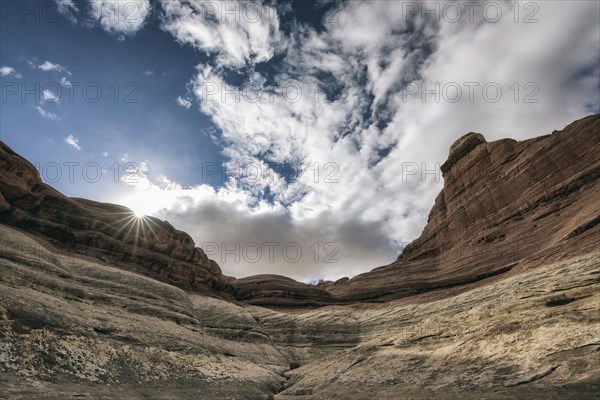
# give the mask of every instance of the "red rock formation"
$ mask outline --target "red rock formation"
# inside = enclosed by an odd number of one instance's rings
[[[488,277],[535,266],[543,259],[547,261],[557,260],[599,249],[600,196],[598,183],[600,175],[600,115],[594,115],[572,123],[563,130],[552,134],[520,142],[508,139],[487,143],[481,134],[470,133],[457,140],[451,148],[448,161],[441,166],[444,178],[444,188],[436,199],[423,232],[420,237],[408,245],[396,262],[331,287],[329,291],[341,301],[386,300],[479,281]]]
[[[282,307],[310,307],[321,306],[334,303],[335,300],[331,294],[321,288],[300,283],[292,279],[278,275],[257,275],[235,280],[232,282],[238,289],[237,298],[238,300],[261,306]]]
[[[210,288],[227,293],[235,293],[235,288],[224,279],[218,265],[207,257],[203,250],[194,246],[194,242],[188,234],[177,230],[167,222],[153,217],[136,218],[131,210],[119,205],[100,203],[84,199],[68,198],[44,183],[33,165],[0,142],[0,222],[10,225],[43,237],[64,251],[72,251],[107,260],[126,268],[141,272],[181,287],[200,290]]]
[[[382,301],[421,294],[450,293],[480,284],[490,277],[498,278],[546,263],[599,250],[600,199],[598,183],[600,175],[600,115],[594,115],[580,120],[553,134],[519,142],[509,139],[487,143],[482,134],[470,133],[457,140],[451,147],[447,161],[442,166],[445,187],[437,197],[422,235],[406,247],[395,263],[352,278],[310,286],[277,275],[257,276],[236,280],[222,275],[219,266],[195,246],[190,236],[155,218],[147,218],[147,229],[136,234],[133,213],[125,207],[68,198],[43,183],[34,167],[0,142],[0,223],[8,224],[49,239],[52,243],[97,257],[105,257],[123,267],[147,274],[181,287],[197,290],[212,288],[225,297],[232,294],[242,301],[263,306],[301,307],[367,301]]]
[[[291,306],[297,307],[369,301],[384,301],[416,295],[425,298],[447,295],[483,284],[493,277],[500,278],[543,263],[566,258],[600,249],[600,200],[598,184],[600,173],[600,116],[596,115],[574,122],[563,130],[552,134],[520,142],[508,139],[487,143],[483,135],[474,132],[464,135],[451,146],[448,158],[441,168],[444,178],[444,187],[431,210],[426,227],[420,237],[407,246],[396,262],[350,279],[343,278],[335,282],[324,282],[312,287],[278,276],[244,278],[233,282],[240,290],[240,300],[253,304],[272,307]]]

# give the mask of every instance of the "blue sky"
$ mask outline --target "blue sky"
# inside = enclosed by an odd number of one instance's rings
[[[467,2],[459,1],[450,9],[446,2],[354,1],[336,3],[328,1],[247,2],[184,0],[51,0],[45,1],[3,1],[0,10],[0,138],[15,150],[40,167],[44,180],[68,195],[124,204],[139,212],[159,216],[191,234],[230,275],[243,276],[260,273],[279,273],[305,281],[351,276],[394,261],[404,244],[418,236],[443,182],[438,171],[452,142],[467,131],[480,131],[489,141],[508,137],[523,139],[545,134],[587,114],[599,112],[600,52],[599,3],[590,1],[518,2],[478,2],[470,15]],[[278,251],[270,260],[263,244],[275,241],[299,246],[304,255],[295,261]],[[227,250],[239,246],[241,254],[252,243],[258,243],[265,253],[257,259],[227,257]],[[96,102],[96,87],[103,92]]]
[[[186,86],[198,63],[206,62],[206,56],[174,41],[170,35],[159,28],[157,23],[150,21],[136,33],[135,40],[119,40],[104,30],[72,24],[65,16],[56,21],[41,18],[38,24],[32,15],[33,22],[22,23],[21,18],[8,18],[2,25],[1,65],[9,65],[18,70],[23,78],[5,77],[4,84],[18,83],[19,93],[5,96],[7,101],[2,103],[2,139],[31,161],[40,163],[74,161],[85,163],[92,160],[107,168],[119,161],[126,152],[130,160],[153,159],[153,173],[167,175],[186,185],[197,183],[195,172],[202,162],[222,162],[223,158],[218,147],[207,133],[213,126],[207,116],[197,112],[190,112],[176,103],[175,98],[186,94]],[[74,185],[62,178],[54,185],[66,194],[104,199],[103,194],[98,192],[97,185],[88,185],[80,178],[81,185]],[[23,87],[37,92],[38,98],[45,87],[59,95],[59,103],[48,102],[42,105],[43,110],[56,115],[57,120],[45,118],[35,109],[39,105],[35,94],[28,94],[22,102]],[[74,135],[79,141],[81,151],[65,145],[63,138],[69,134]],[[62,66],[66,71],[44,71],[38,67],[47,61]],[[75,85],[70,88],[60,84],[63,77]],[[149,44],[161,51],[149,50]],[[96,87],[103,91],[98,97]],[[109,157],[101,156],[106,151]]]

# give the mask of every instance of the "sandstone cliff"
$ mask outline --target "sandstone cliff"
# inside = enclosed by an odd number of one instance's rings
[[[466,290],[538,265],[589,252],[598,249],[600,233],[600,115],[594,115],[572,123],[561,131],[521,142],[509,139],[487,143],[482,134],[470,133],[458,139],[451,147],[447,161],[441,167],[444,179],[444,188],[437,197],[421,236],[407,246],[396,262],[355,277],[319,286],[311,303],[338,304],[367,301],[380,302],[410,296],[420,295],[419,299],[435,298]],[[245,301],[262,306],[279,306],[292,304],[290,297],[298,299],[296,305],[305,302],[303,296],[284,290],[291,285],[272,278],[267,282],[255,282]]]
[[[141,222],[125,207],[66,197],[42,182],[35,168],[0,142],[0,222],[40,236],[59,248],[106,260],[122,268],[145,274],[179,287],[257,305],[275,307],[309,307],[367,301],[379,302],[409,296],[429,294],[431,298],[453,293],[545,263],[590,252],[598,246],[600,211],[598,185],[600,174],[600,115],[594,115],[572,123],[563,130],[544,136],[520,142],[508,139],[488,143],[482,134],[470,133],[458,139],[451,147],[447,161],[442,166],[444,187],[435,202],[421,236],[407,246],[396,262],[355,277],[313,287],[276,275],[250,277],[238,280],[223,276],[217,263],[209,259],[185,232],[178,231],[167,222],[151,217]]]
[[[597,399],[600,392],[600,345],[598,304],[600,300],[599,193],[600,116],[590,116],[552,134],[521,142],[506,140],[488,143],[481,134],[470,133],[456,141],[443,168],[445,184],[433,207],[423,233],[392,264],[358,276],[312,287],[274,274],[236,280],[222,275],[218,266],[197,249],[188,235],[157,219],[149,219],[152,228],[133,236],[137,219],[124,207],[68,198],[42,183],[32,165],[0,143],[0,398],[20,399],[109,398],[282,400],[297,399],[532,399]]]
[[[572,123],[563,130],[544,136],[520,142],[508,139],[487,143],[481,134],[470,133],[457,140],[450,150],[447,162],[442,165],[444,188],[436,199],[423,232],[420,237],[408,245],[395,263],[355,277],[344,283],[331,286],[328,290],[340,300],[356,301],[373,299],[384,300],[468,284],[494,276],[519,272],[544,262],[551,262],[598,249],[600,233],[600,116],[594,115]]]
[[[224,278],[218,265],[207,257],[202,249],[195,247],[194,242],[188,234],[177,230],[167,222],[153,217],[138,219],[130,209],[119,205],[100,203],[84,199],[68,198],[44,183],[33,165],[0,142],[0,223],[13,226],[46,239],[65,253],[77,253],[115,263],[124,268],[140,272],[183,288],[199,290],[213,289],[225,295],[235,293],[235,288]]]
[[[600,252],[544,265],[446,299],[415,303],[411,297],[382,304],[322,307],[306,311],[285,312],[230,302],[185,291],[159,281],[90,260],[45,251],[40,255],[38,242],[16,230],[0,225],[3,244],[0,248],[0,397],[12,400],[85,398],[96,399],[258,400],[441,399],[596,399],[600,389],[600,316],[597,311],[600,294]]]

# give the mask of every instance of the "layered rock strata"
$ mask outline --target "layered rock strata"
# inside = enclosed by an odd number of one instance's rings
[[[137,219],[129,209],[119,206],[66,197],[42,182],[35,168],[5,145],[0,143],[0,222],[36,235],[56,246],[109,262],[120,267],[145,274],[181,288],[268,307],[311,307],[369,301],[377,302],[417,295],[424,299],[434,298],[502,278],[538,265],[588,253],[597,248],[600,229],[599,179],[600,175],[600,116],[594,114],[549,135],[518,142],[510,139],[489,142],[479,133],[466,134],[451,146],[447,160],[441,167],[445,185],[437,197],[421,236],[406,247],[396,262],[357,276],[315,286],[306,285],[281,276],[271,275],[235,279],[224,276],[216,262],[209,259],[187,234],[156,218]]]

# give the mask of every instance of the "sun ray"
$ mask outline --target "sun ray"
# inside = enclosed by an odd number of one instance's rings
[[[118,238],[125,229],[129,227],[129,229],[126,234],[126,235],[130,233],[131,229],[131,226],[135,223],[136,217],[132,214],[134,213],[131,213],[127,215],[127,216],[117,220],[110,224],[112,226],[118,226],[121,222],[125,221],[126,223],[121,226],[115,233],[115,237]]]

